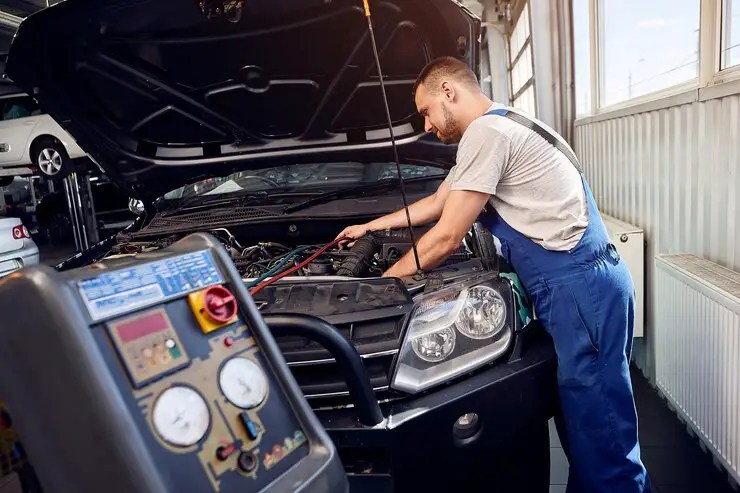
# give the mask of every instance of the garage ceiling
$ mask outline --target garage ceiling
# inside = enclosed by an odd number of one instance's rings
[[[47,6],[47,0],[0,0],[0,11],[5,12],[20,17],[25,17]],[[61,0],[48,0],[49,5],[56,3]]]
[[[0,39],[0,54],[7,52],[11,40],[14,33],[11,23],[5,22],[6,18],[1,14],[8,14],[15,17],[23,18],[48,6],[61,1],[59,0],[0,0],[0,22]]]

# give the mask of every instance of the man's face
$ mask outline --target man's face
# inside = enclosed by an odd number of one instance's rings
[[[430,91],[423,83],[418,86],[415,97],[415,101],[418,113],[424,118],[424,125],[425,131],[434,133],[440,141],[446,144],[451,144],[459,142],[462,136],[462,132],[453,112],[452,105],[444,91]]]

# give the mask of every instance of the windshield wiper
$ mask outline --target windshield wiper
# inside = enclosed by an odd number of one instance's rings
[[[326,192],[306,200],[286,207],[283,211],[287,215],[317,205],[323,204],[337,200],[347,198],[359,198],[371,193],[380,191],[391,190],[399,186],[399,182],[397,178],[389,178],[374,183]],[[410,184],[421,182],[444,179],[444,175],[439,175],[423,176],[404,180],[405,183]]]
[[[219,197],[217,194],[212,197],[204,195],[196,195],[180,199],[174,205],[162,211],[162,215],[170,215],[179,213],[186,209],[190,210],[207,207],[212,207],[228,203],[228,204],[241,205],[252,202],[256,200],[265,200],[271,198],[267,191],[260,191],[258,192],[251,192],[244,194],[232,195],[229,197]]]

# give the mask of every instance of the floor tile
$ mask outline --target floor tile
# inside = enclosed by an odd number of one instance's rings
[[[666,402],[660,397],[655,389],[651,388],[641,373],[633,371],[632,378],[639,423],[639,434],[642,460],[658,493],[681,493],[686,492],[729,493],[733,492],[724,474],[713,465],[711,456],[702,452],[696,439],[689,436],[684,425],[680,423],[675,413],[668,408]]]
[[[569,465],[565,454],[561,448],[550,448],[550,484],[555,485],[567,485]]]
[[[554,420],[550,419],[549,423],[550,441],[550,447],[561,447],[561,443],[558,435]]]

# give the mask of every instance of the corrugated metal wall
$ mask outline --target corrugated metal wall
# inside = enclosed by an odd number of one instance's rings
[[[734,270],[740,270],[740,218],[737,211],[740,192],[740,96],[735,95],[704,102],[696,102],[658,110],[576,126],[575,145],[602,212],[645,229],[646,243],[646,341],[635,341],[635,358],[638,364],[650,377],[654,377],[651,337],[651,331],[655,318],[653,303],[654,255],[661,253],[692,253]]]

